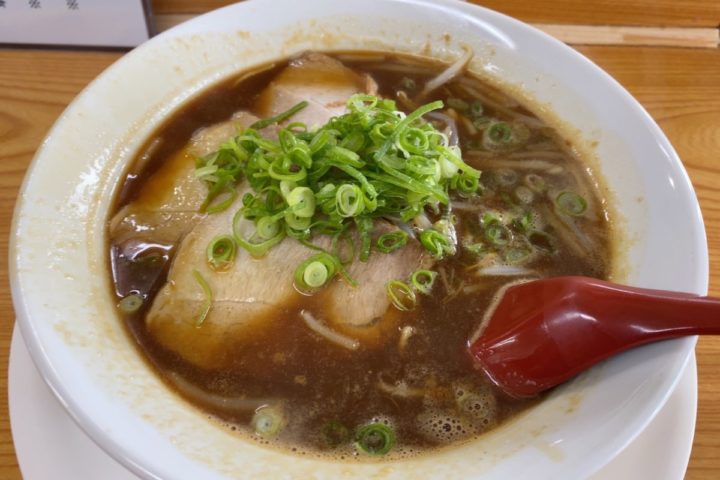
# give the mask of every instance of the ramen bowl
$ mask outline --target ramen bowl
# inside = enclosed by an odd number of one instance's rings
[[[694,347],[694,337],[649,345],[615,357],[552,392],[544,401],[506,424],[473,441],[409,459],[377,462],[331,461],[274,450],[246,440],[213,421],[169,390],[141,357],[118,316],[110,284],[107,223],[114,196],[132,159],[161,122],[204,89],[238,72],[307,50],[387,50],[454,60],[469,46],[476,54],[470,68],[485,78],[517,91],[586,147],[610,190],[607,199],[621,232],[613,273],[615,280],[642,287],[706,293],[708,275],[705,233],[697,201],[683,166],[664,135],[646,112],[617,82],[574,50],[520,22],[476,6],[451,1],[379,0],[369,6],[362,0],[297,2],[281,0],[245,2],[210,13],[167,31],[123,57],[88,86],[64,112],[38,150],[25,181],[16,208],[10,250],[12,291],[19,326],[36,365],[52,390],[81,428],[103,449],[137,475],[146,479],[335,478],[585,478],[606,464],[638,435],[663,405],[673,389]]]

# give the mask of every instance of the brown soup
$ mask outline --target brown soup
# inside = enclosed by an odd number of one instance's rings
[[[111,270],[118,301],[131,296],[139,302],[122,315],[129,331],[158,374],[182,396],[242,436],[303,454],[347,458],[398,458],[473,439],[541,400],[504,397],[474,366],[465,348],[498,288],[511,281],[561,275],[608,276],[610,261],[608,216],[588,169],[568,142],[516,100],[466,72],[424,95],[423,86],[448,66],[433,61],[372,51],[366,54],[334,54],[329,74],[313,68],[297,72],[285,83],[284,72],[295,64],[285,61],[237,76],[209,89],[172,116],[153,134],[125,179],[109,227]],[[435,260],[422,253],[422,267],[433,272],[434,281],[430,295],[419,294],[408,312],[391,305],[366,325],[344,329],[324,318],[329,306],[354,301],[351,288],[331,290],[348,299],[329,298],[328,294],[280,293],[294,278],[276,273],[290,262],[295,269],[293,238],[272,248],[268,261],[237,257],[247,278],[235,278],[239,305],[226,298],[221,282],[235,274],[222,271],[203,275],[215,294],[209,315],[198,326],[186,325],[199,315],[204,299],[200,285],[182,281],[183,270],[195,269],[183,252],[202,237],[214,214],[199,212],[207,186],[188,172],[195,168],[200,145],[213,135],[222,137],[222,127],[213,133],[207,127],[230,121],[238,110],[265,116],[271,103],[296,88],[297,77],[306,73],[310,93],[331,94],[347,78],[361,79],[380,97],[396,100],[398,109],[408,113],[421,104],[442,99],[444,108],[424,117],[461,149],[464,162],[482,171],[476,196],[451,192],[450,207],[430,208],[406,222],[392,217],[386,227],[410,232],[409,245],[422,250],[413,235],[443,219],[454,228],[455,253]],[[248,305],[241,289],[262,284],[265,294],[282,296],[270,310]],[[376,269],[392,268],[391,255],[372,250]],[[314,104],[306,108],[338,108],[307,97]],[[352,227],[348,234],[351,254],[357,257]],[[242,194],[228,207],[234,211],[243,206]],[[310,311],[312,321],[325,327],[313,329],[304,316]],[[275,97],[263,91],[275,84]],[[384,306],[385,298],[366,302]],[[340,275],[331,282],[346,282]],[[375,427],[368,437],[367,424]]]

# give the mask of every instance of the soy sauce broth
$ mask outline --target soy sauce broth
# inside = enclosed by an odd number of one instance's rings
[[[157,291],[163,285],[179,242],[148,238],[146,227],[139,224],[135,234],[110,235],[109,256],[117,299],[136,292],[147,300],[139,311],[122,317],[141,353],[170,387],[239,436],[305,455],[319,455],[337,459],[379,460],[411,456],[473,439],[533,405],[543,398],[519,400],[504,396],[474,367],[465,347],[498,289],[509,281],[570,274],[607,278],[611,261],[609,220],[587,166],[580,160],[571,143],[532,114],[524,105],[469,74],[464,74],[422,99],[422,104],[437,99],[445,101],[444,118],[425,117],[445,127],[449,116],[455,125],[465,162],[483,171],[481,194],[475,198],[453,198],[453,212],[460,246],[457,254],[434,265],[438,276],[431,296],[422,296],[416,310],[404,313],[396,334],[383,339],[383,348],[350,351],[328,342],[299,320],[300,310],[322,310],[317,297],[308,296],[299,304],[289,305],[235,352],[228,368],[220,370],[200,369],[159,344],[147,330],[144,318]],[[125,180],[116,202],[116,212],[137,198],[160,167],[185,146],[196,130],[229,119],[234,111],[251,108],[263,88],[287,63],[279,62],[250,75],[242,74],[210,89],[168,119],[148,141]],[[369,74],[378,83],[380,96],[397,100],[400,109],[410,112],[423,85],[446,66],[414,57],[370,52],[334,55],[355,71]],[[398,441],[389,454],[379,457],[358,453],[353,443],[356,430],[370,421],[390,425]],[[265,405],[277,406],[283,417],[281,432],[271,438],[255,433],[251,424],[258,408]],[[522,147],[494,149],[485,137],[488,126],[501,122],[518,129]],[[566,213],[556,200],[569,191],[585,200],[582,214]],[[439,217],[429,211],[431,222]]]

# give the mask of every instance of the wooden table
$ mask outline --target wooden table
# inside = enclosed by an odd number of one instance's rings
[[[710,257],[710,295],[720,296],[720,50],[717,46],[720,4],[717,0],[597,0],[590,2],[579,0],[492,0],[481,3],[526,21],[535,23],[573,45],[620,81],[646,108],[661,126],[680,155],[696,189],[706,224]],[[85,85],[123,53],[32,49],[0,49],[0,251],[0,448],[0,478],[9,480],[21,478],[14,452],[7,410],[7,364],[14,319],[7,274],[7,247],[14,202],[25,171],[37,147],[59,114]],[[696,435],[686,478],[692,480],[720,478],[720,337],[700,339],[697,350],[699,396]],[[190,16],[231,2],[220,0],[154,0],[159,25],[169,25]]]

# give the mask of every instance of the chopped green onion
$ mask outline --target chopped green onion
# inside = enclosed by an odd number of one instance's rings
[[[463,100],[458,98],[451,97],[446,100],[447,106],[456,110],[460,112],[464,112],[468,110],[470,106],[467,102]]]
[[[455,250],[454,246],[449,238],[436,230],[430,229],[426,229],[420,235],[420,241],[425,248],[437,259],[441,259],[448,255],[454,254]]]
[[[495,171],[493,178],[502,186],[509,186],[513,185],[517,182],[518,176],[516,172],[512,170],[503,168]]]
[[[415,81],[411,78],[407,77],[403,77],[400,83],[400,87],[405,90],[411,91],[416,89],[417,85]]]
[[[265,216],[258,219],[256,223],[256,230],[258,237],[264,240],[270,239],[274,237],[280,233],[281,224],[280,220],[274,218],[270,216]]]
[[[488,126],[491,122],[491,118],[484,116],[481,115],[473,119],[472,123],[477,129],[482,130],[488,127]]]
[[[515,247],[507,250],[504,255],[505,261],[511,264],[516,264],[521,262],[527,259],[532,253],[532,249],[525,247]]]
[[[243,209],[240,209],[235,215],[233,219],[233,235],[238,245],[246,250],[255,258],[261,258],[274,246],[282,241],[286,235],[284,230],[279,229],[277,235],[263,240],[259,242],[252,242],[243,238],[240,227],[240,223],[243,219]],[[259,234],[257,236],[262,238]]]
[[[484,109],[482,104],[478,101],[473,101],[470,105],[470,107],[469,112],[472,117],[476,119],[481,116],[483,115]]]
[[[508,244],[512,239],[512,234],[506,226],[499,222],[494,222],[485,228],[484,235],[488,242],[495,246],[504,246]]]
[[[561,212],[571,216],[580,216],[584,214],[587,208],[587,201],[581,196],[576,193],[568,191],[564,191],[556,196],[555,203]]]
[[[284,426],[285,422],[284,416],[280,410],[274,407],[268,406],[264,406],[257,409],[251,421],[251,425],[255,432],[257,434],[265,438],[273,438],[281,431]]]
[[[522,203],[527,204],[532,203],[534,199],[534,195],[532,190],[525,186],[521,185],[516,188],[514,192],[515,197]]]
[[[452,191],[467,196],[478,194],[480,172],[464,163],[459,147],[448,145],[449,139],[421,117],[425,114],[443,107],[441,100],[427,104],[406,115],[396,109],[394,101],[359,93],[349,98],[347,104],[348,113],[332,118],[324,125],[309,132],[305,125],[294,123],[277,131],[277,139],[265,138],[258,130],[274,122],[281,122],[305,106],[305,101],[275,117],[258,122],[221,145],[218,151],[197,160],[195,175],[208,185],[208,195],[204,206],[213,211],[228,207],[237,195],[238,183],[244,178],[252,189],[243,195],[242,208],[232,224],[236,243],[256,257],[261,257],[287,236],[309,243],[315,235],[337,235],[355,224],[359,236],[358,259],[367,262],[371,249],[371,239],[377,219],[392,216],[407,221],[427,209],[438,210],[438,204],[447,205]],[[239,218],[254,222],[256,231],[239,235]]]
[[[336,447],[347,442],[350,438],[350,432],[347,427],[338,421],[332,420],[325,424],[322,429],[322,435],[327,445],[332,448]]]
[[[218,270],[226,269],[234,260],[236,251],[236,245],[232,236],[228,235],[221,235],[212,239],[206,250],[207,261],[212,268]]]
[[[277,115],[266,119],[260,120],[252,124],[248,127],[255,130],[260,130],[268,126],[273,124],[280,123],[285,120],[293,116],[297,113],[302,110],[310,104],[306,101],[301,101],[286,111],[281,113]]]
[[[408,128],[399,135],[398,144],[402,150],[414,155],[423,155],[429,148],[429,139],[425,132],[418,128]],[[427,160],[425,157],[420,157],[421,161]]]
[[[235,187],[231,185],[225,185],[216,192],[211,190],[211,192],[200,207],[200,211],[210,214],[218,213],[230,207],[237,197],[238,193]]]
[[[118,304],[118,308],[125,314],[132,314],[138,311],[143,305],[144,301],[144,297],[139,294],[131,294],[122,298]]]
[[[492,211],[488,211],[483,214],[480,219],[480,222],[483,227],[485,227],[493,223],[500,222],[501,220],[500,216],[496,213]]]
[[[312,256],[300,264],[297,268],[294,275],[295,284],[298,289],[305,293],[311,293],[327,284],[337,273],[339,265],[339,261],[336,257],[324,252]]]
[[[370,252],[371,244],[370,230],[372,227],[372,219],[364,216],[355,217],[355,222],[361,242],[361,246],[359,258],[363,262],[368,260]]]
[[[474,243],[470,244],[463,245],[463,246],[467,251],[476,256],[481,256],[485,254],[486,253],[486,249],[484,244],[480,243]]]
[[[381,423],[371,423],[364,426],[358,430],[356,437],[355,445],[361,452],[372,455],[385,455],[392,449],[395,443],[395,435],[392,429],[386,425]]]
[[[527,237],[528,241],[535,247],[541,250],[548,252],[554,252],[556,249],[554,241],[552,237],[547,233],[543,231],[537,230],[533,230]]]
[[[398,249],[407,244],[409,237],[407,233],[401,230],[397,230],[392,232],[381,235],[377,241],[377,246],[378,250],[384,253],[389,253]]]
[[[524,177],[524,181],[525,185],[533,191],[539,193],[545,192],[545,180],[540,176],[536,174],[529,174]]]
[[[355,256],[355,247],[353,239],[351,235],[347,235],[343,231],[334,236],[331,245],[331,251],[333,255],[337,257],[341,264],[345,265],[351,263]]]
[[[419,119],[425,114],[435,110],[441,109],[443,106],[443,101],[435,101],[420,107],[408,115],[398,123],[392,135],[385,142],[379,150],[374,155],[375,161],[380,161],[396,141],[400,133],[414,122]]]
[[[312,223],[312,219],[308,217],[299,217],[289,209],[285,211],[284,218],[285,222],[290,229],[295,231],[295,234],[308,230]],[[307,237],[303,233],[302,238]],[[293,232],[288,231],[288,234],[292,234]]]
[[[506,122],[495,122],[490,125],[485,132],[484,139],[491,144],[496,145],[506,144],[510,142],[512,138],[512,129]]]
[[[434,283],[437,276],[437,272],[432,271],[428,270],[420,269],[414,272],[411,277],[411,282],[413,287],[419,292],[428,295],[431,291]]]
[[[455,186],[459,193],[463,196],[467,196],[476,194],[479,187],[479,178],[475,176],[468,175],[463,172],[456,179]]]
[[[417,302],[416,296],[412,288],[406,283],[398,280],[395,280],[388,282],[386,288],[388,296],[391,302],[398,310],[407,311],[414,309]]]
[[[521,216],[516,218],[512,221],[512,226],[521,232],[528,232],[533,224],[533,217],[532,213],[528,212]]]
[[[365,209],[364,196],[359,186],[351,184],[344,184],[337,188],[335,196],[335,200],[338,214],[343,217],[353,217],[361,213]]]
[[[204,322],[211,308],[213,300],[213,294],[211,288],[198,270],[192,269],[192,274],[194,278],[201,288],[204,296],[204,300],[202,308],[198,317],[195,323],[195,327],[200,327]]]
[[[506,150],[518,147],[526,142],[530,136],[530,131],[526,126],[520,123],[509,124],[501,121],[491,121],[488,126],[484,129],[482,139],[482,145],[489,150]]]
[[[294,215],[303,218],[311,218],[315,212],[316,203],[313,191],[307,187],[296,187],[287,195],[286,200]]]
[[[305,285],[311,288],[318,288],[322,286],[327,282],[329,274],[328,268],[320,261],[314,261],[307,265],[304,270],[302,278]]]

